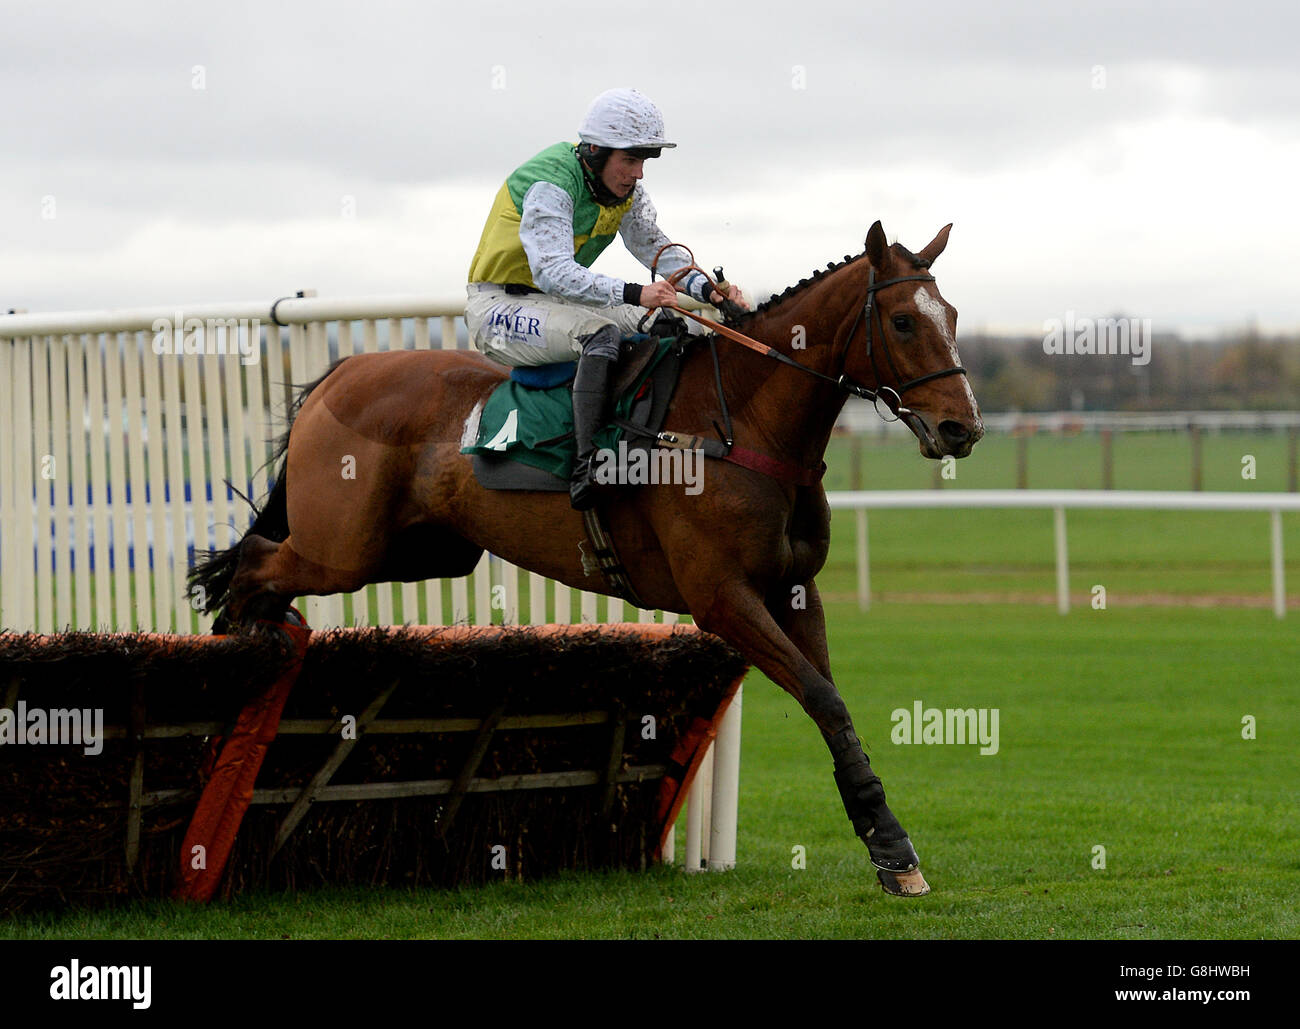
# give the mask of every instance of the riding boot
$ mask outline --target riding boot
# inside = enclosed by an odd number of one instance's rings
[[[609,422],[609,383],[617,360],[619,336],[617,328],[611,325],[586,338],[576,371],[572,393],[576,450],[576,456],[570,488],[571,506],[578,511],[587,510],[594,506],[598,485],[592,478],[592,461],[594,454],[593,435]]]

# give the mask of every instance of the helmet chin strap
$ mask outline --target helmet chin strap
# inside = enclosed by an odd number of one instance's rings
[[[575,149],[584,173],[584,179],[593,198],[600,205],[606,207],[615,206],[625,201],[631,196],[632,190],[622,196],[615,195],[604,183],[602,177],[603,168],[612,150],[607,147],[598,147],[588,144],[579,144]],[[594,167],[589,161],[595,161]]]

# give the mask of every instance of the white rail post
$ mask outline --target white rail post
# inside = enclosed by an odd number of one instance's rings
[[[721,721],[714,746],[714,777],[712,791],[712,810],[708,864],[710,870],[732,870],[736,864],[741,724],[742,688],[738,688]]]
[[[8,613],[5,620],[7,627],[20,631],[35,631],[37,627],[37,607],[34,575],[30,557],[37,545],[36,524],[28,514],[35,489],[35,437],[28,429],[33,423],[33,393],[31,386],[38,343],[32,338],[16,340],[12,366],[14,377],[12,418],[14,455],[14,511],[22,516],[9,523],[16,531],[6,532],[6,538],[12,537],[16,540],[17,558],[8,570],[8,579],[20,581],[19,605]],[[107,555],[109,547],[107,533],[104,533],[101,554]],[[105,556],[101,559],[106,570],[109,561]],[[110,593],[105,590],[106,602]],[[109,619],[100,619],[109,625]]]
[[[684,861],[686,871],[693,873],[701,870],[702,843],[703,835],[703,806],[700,800],[700,771],[688,792],[687,807],[687,822]]]
[[[503,559],[498,562],[499,572],[504,595],[504,605],[502,613],[502,624],[509,625],[518,625],[520,621],[520,594],[519,571],[518,567]]]
[[[696,786],[693,791],[692,802],[700,807],[700,859],[698,868],[707,870],[710,854],[712,815],[712,791],[716,750],[716,739],[709,744],[697,774]]]
[[[67,408],[66,365],[66,338],[51,335],[46,342],[49,370],[50,428],[50,447],[41,462],[51,461],[50,465],[42,469],[42,476],[55,498],[52,510],[53,519],[54,589],[54,631],[67,631],[73,628],[72,583],[70,572],[71,544],[67,506],[69,465],[67,459],[70,430]],[[143,498],[137,495],[132,509],[144,510]],[[133,473],[131,486],[133,493],[138,492],[139,484]],[[136,559],[138,563],[141,549],[137,536],[135,544]],[[138,418],[138,403],[134,408]],[[145,597],[146,607],[151,598]]]
[[[451,623],[456,624],[470,624],[470,613],[468,586],[470,581],[469,576],[453,579],[451,583]]]
[[[1275,616],[1280,619],[1284,617],[1286,612],[1286,604],[1281,513],[1280,509],[1274,509],[1270,512],[1271,520],[1272,580],[1273,594],[1273,607]]]
[[[868,531],[868,517],[866,508],[859,508],[856,512],[857,578],[858,603],[859,609],[864,612],[870,609],[871,603]]]
[[[489,552],[484,550],[473,573],[474,599],[474,625],[492,625],[493,621],[491,605],[492,595],[492,561]]]
[[[26,392],[29,381],[25,376],[20,380],[15,372],[16,353],[21,345],[17,340],[0,340],[0,438],[10,442],[0,448],[0,522],[6,527],[0,545],[0,625],[20,627],[22,599],[28,578],[19,572],[23,551],[18,542],[17,527],[31,521],[18,515],[26,513],[25,506],[19,503],[19,497],[27,498],[18,488],[19,442],[25,433],[26,424],[18,420],[13,392]]]
[[[1054,511],[1057,593],[1058,612],[1062,615],[1068,614],[1070,605],[1068,559],[1065,512],[1064,506],[1056,506]]]
[[[531,571],[528,575],[529,607],[529,624],[538,625],[548,623],[548,582],[543,576]],[[567,618],[559,618],[558,601],[556,622],[568,621]]]

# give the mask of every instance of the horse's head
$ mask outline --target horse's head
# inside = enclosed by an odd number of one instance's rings
[[[889,245],[880,222],[874,223],[866,236],[866,256],[870,266],[864,270],[864,306],[859,308],[848,344],[844,371],[850,380],[871,383],[878,394],[877,407],[900,416],[918,438],[922,455],[935,459],[948,455],[966,457],[984,432],[978,406],[959,360],[955,337],[957,311],[942,297],[928,269],[945,248],[951,227],[950,223],[917,255],[898,244]]]

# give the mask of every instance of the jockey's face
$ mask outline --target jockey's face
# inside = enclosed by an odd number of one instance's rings
[[[610,192],[621,199],[626,199],[635,187],[637,181],[643,177],[644,159],[633,157],[625,150],[616,149],[612,151],[601,172],[602,182]]]

